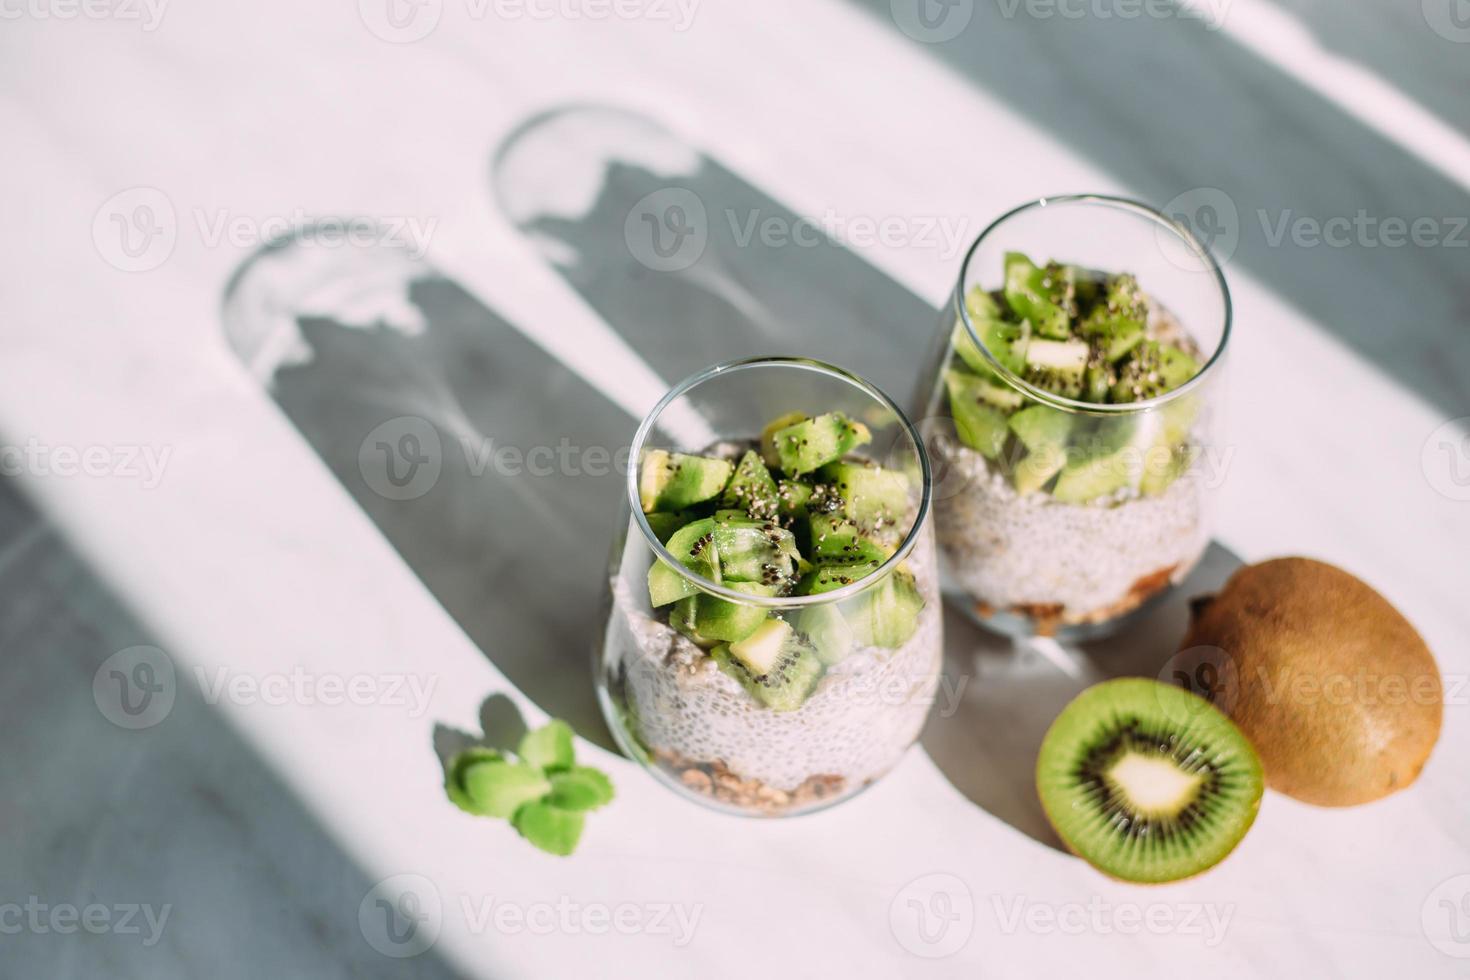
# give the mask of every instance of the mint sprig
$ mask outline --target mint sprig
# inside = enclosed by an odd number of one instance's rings
[[[509,820],[521,835],[533,845],[553,855],[570,855],[578,844],[584,826],[585,813],[605,805],[614,798],[614,788],[607,775],[594,768],[575,765],[573,731],[565,721],[554,720],[522,737],[514,759],[493,749],[474,745],[454,756],[446,766],[446,792],[451,801],[469,814]]]

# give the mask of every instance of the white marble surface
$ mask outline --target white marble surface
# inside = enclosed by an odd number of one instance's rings
[[[1425,938],[1441,882],[1470,872],[1468,504],[1422,454],[1429,436],[1447,419],[1470,414],[1463,319],[1470,277],[1464,250],[1276,249],[1245,240],[1230,267],[1238,325],[1231,374],[1232,444],[1219,538],[1250,561],[1286,552],[1328,558],[1363,575],[1414,620],[1439,658],[1457,700],[1418,786],[1373,806],[1324,812],[1269,793],[1255,828],[1230,861],[1193,882],[1145,891],[1107,881],[1024,828],[1033,814],[1023,782],[1008,796],[954,770],[971,751],[978,772],[1014,779],[1017,746],[994,719],[1032,728],[1077,682],[1038,666],[1036,683],[986,684],[984,661],[993,646],[951,619],[951,660],[975,680],[918,751],[872,792],[823,816],[783,823],[744,823],[697,810],[668,794],[623,759],[583,742],[579,751],[614,774],[620,801],[590,823],[581,851],[571,861],[532,852],[506,829],[462,816],[442,801],[434,724],[474,730],[482,700],[515,684],[543,702],[516,694],[531,720],[576,692],[555,682],[582,653],[557,646],[544,673],[497,646],[496,621],[431,590],[436,568],[405,545],[422,525],[354,503],[355,488],[337,481],[342,461],[318,451],[225,342],[220,301],[229,277],[252,255],[252,228],[302,214],[362,213],[434,222],[427,259],[528,344],[518,362],[607,398],[605,424],[631,423],[658,395],[675,353],[640,347],[601,294],[558,273],[499,207],[491,192],[491,153],[534,112],[595,99],[657,118],[710,159],[797,214],[964,217],[974,229],[1016,201],[1078,187],[1132,191],[1158,199],[1193,187],[1224,187],[1250,221],[1258,208],[1408,217],[1470,211],[1463,186],[1301,93],[1284,74],[1197,26],[1146,21],[1096,36],[1134,55],[1158,31],[1152,78],[1185,71],[1196,92],[1087,69],[1074,49],[1089,24],[986,21],[973,50],[1029,55],[1082,73],[1003,75],[960,49],[919,45],[896,30],[884,4],[703,4],[687,29],[647,20],[551,21],[471,16],[476,7],[445,0],[437,28],[414,44],[375,37],[350,5],[168,6],[155,31],[118,19],[8,21],[0,38],[0,130],[5,133],[0,435],[7,444],[167,452],[163,476],[65,476],[32,465],[14,479],[47,527],[7,551],[6,588],[86,594],[42,572],[31,537],[56,533],[104,585],[121,627],[58,630],[54,640],[4,633],[7,678],[20,663],[69,658],[33,699],[8,680],[4,717],[7,744],[34,745],[34,758],[86,780],[87,766],[59,729],[91,701],[91,671],[112,652],[139,641],[158,644],[183,675],[411,674],[434,685],[423,713],[300,703],[177,707],[159,726],[138,733],[93,726],[120,767],[131,758],[197,773],[223,799],[253,802],[247,818],[209,822],[164,785],[149,802],[114,792],[107,801],[66,805],[63,780],[8,763],[0,787],[9,850],[0,901],[174,902],[180,907],[156,949],[119,951],[131,938],[4,935],[36,975],[256,975],[287,958],[207,940],[229,922],[273,950],[316,948],[321,968],[299,959],[300,971],[478,976],[1046,976],[1080,964],[1103,976],[1463,976],[1465,960],[1444,955]],[[461,902],[675,904],[700,910],[691,942],[650,930],[633,935],[476,929]],[[400,873],[423,876],[443,900],[442,931],[431,951],[408,961],[379,958],[367,946],[356,919],[365,884]],[[911,882],[951,874],[975,899],[973,926],[953,956],[924,960],[899,942]],[[857,247],[855,267],[893,302],[938,305],[957,259],[917,242]],[[177,218],[168,259],[142,272],[110,245],[107,202],[132,187],[156,188]],[[1193,908],[1230,916],[1222,934],[1110,929],[1123,906],[1161,906],[1179,923]],[[1169,98],[1215,93],[1196,103],[1205,132],[1222,134],[1199,146],[1180,137]],[[238,890],[188,887],[192,879],[230,874],[210,861],[228,852],[249,863]],[[64,856],[77,848],[151,856],[129,872],[97,856],[73,867]],[[451,361],[462,394],[496,380],[493,366]],[[515,553],[482,555],[486,580],[513,573]],[[1104,909],[1104,927],[1072,927],[1077,910]],[[213,746],[246,780],[210,772]],[[907,325],[901,344],[923,344],[930,322]],[[241,917],[263,901],[281,906],[269,920]],[[1127,140],[1087,127],[1101,112]],[[214,237],[220,218],[238,219],[239,233]],[[58,602],[56,619],[86,621]]]

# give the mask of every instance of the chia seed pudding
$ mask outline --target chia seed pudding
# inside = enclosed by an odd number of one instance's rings
[[[1201,351],[1180,321],[1144,292],[1134,277],[1054,263],[1038,266],[1020,253],[1005,254],[1005,287],[989,293],[977,287],[964,298],[964,315],[950,332],[929,414],[953,417],[955,430],[932,437],[930,447],[946,476],[935,502],[937,536],[954,583],[968,593],[976,615],[1005,629],[1019,621],[1022,632],[1050,635],[1062,629],[1114,621],[1189,574],[1208,544],[1207,495],[1202,463],[1210,410],[1198,390],[1183,390],[1201,370]]]
[[[636,477],[641,517],[636,517],[612,572],[610,614],[600,659],[605,708],[621,743],[669,782],[724,809],[761,816],[815,809],[857,792],[893,767],[919,735],[938,683],[942,660],[941,609],[932,530],[926,520],[925,483],[899,467],[880,466],[857,451],[873,439],[867,426],[837,411],[821,415],[788,414],[770,423],[759,440],[716,443],[697,456],[658,449],[642,452]],[[650,531],[663,548],[651,548]]]
[[[932,534],[926,530],[908,560],[924,604],[915,633],[898,649],[861,645],[825,673],[800,709],[775,712],[757,702],[703,650],[667,624],[642,610],[640,598],[621,580],[614,582],[614,630],[609,632],[606,662],[616,672],[613,687],[625,701],[629,729],[662,769],[689,788],[732,806],[773,813],[805,809],[861,789],[890,770],[917,739],[936,692],[942,657],[940,599],[935,579]]]

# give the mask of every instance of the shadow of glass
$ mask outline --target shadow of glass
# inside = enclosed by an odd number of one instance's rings
[[[927,5],[943,18],[920,47],[1091,162],[1117,176],[1139,196],[1191,226],[1226,266],[1244,269],[1409,390],[1453,417],[1464,413],[1470,350],[1462,335],[1470,310],[1466,257],[1470,242],[1470,196],[1463,187],[1194,16],[1067,16],[1054,4],[1002,3],[961,3]],[[909,42],[895,21],[897,0],[851,0]],[[1407,232],[1418,219],[1429,221],[1417,245]],[[1021,202],[996,201],[998,210]],[[1337,18],[1338,4],[1322,13]]]
[[[589,663],[622,476],[620,466],[636,422],[450,279],[398,248],[318,244],[307,231],[263,249],[236,273],[224,300],[224,327],[233,349],[440,603],[516,687],[548,711],[606,747],[613,746],[596,704]]]
[[[946,658],[940,690],[921,743],[950,782],[972,801],[1038,841],[1064,851],[1040,807],[1035,784],[1035,766],[1042,738],[1061,709],[1087,686],[1114,676],[1148,676],[1175,683],[1169,666],[1188,625],[1190,599],[1217,591],[1242,562],[1224,546],[1212,542],[1198,567],[1178,588],[1141,613],[1114,636],[1077,645],[1015,642],[985,630],[959,611],[945,609]]]
[[[176,661],[172,679],[160,676],[174,700],[146,729],[122,730],[105,716],[91,683],[115,653],[157,641],[34,511],[0,482],[0,732],[0,822],[8,831],[0,862],[6,902],[41,902],[38,921],[23,911],[20,931],[4,935],[4,976],[148,978],[297,976],[384,978],[402,976],[407,961],[416,977],[445,978],[461,976],[429,948],[407,960],[392,958],[369,944],[390,935],[374,926],[376,885],[297,798],[209,705],[193,673]],[[107,910],[107,929],[96,931],[73,913],[68,927],[52,928],[65,908]],[[407,944],[419,942],[414,922],[393,933]]]
[[[928,344],[938,319],[932,307],[787,207],[667,131],[654,119],[612,107],[565,107],[532,118],[503,141],[492,162],[491,180],[502,210],[527,235],[549,264],[670,384],[714,362],[758,355],[800,355],[830,362],[868,378],[901,404],[909,404],[915,383],[913,350]]]

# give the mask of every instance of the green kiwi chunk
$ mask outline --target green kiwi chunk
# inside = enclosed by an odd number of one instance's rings
[[[882,563],[882,559],[850,563],[842,562],[817,565],[801,579],[797,589],[798,594],[805,595],[821,594],[843,588],[876,572]]]
[[[1065,397],[1078,398],[1084,393],[1085,375],[1091,359],[1091,349],[1086,342],[1078,340],[1034,340],[1027,347],[1026,358],[1027,364],[1026,379],[1035,385]]]
[[[965,305],[976,334],[995,358],[1012,373],[1019,374],[1024,371],[1025,338],[1020,324],[1006,322],[996,299],[977,286],[966,297]],[[952,335],[952,345],[963,363],[977,374],[987,377],[994,376],[993,367],[962,322],[957,322]]]
[[[813,494],[813,488],[809,482],[798,480],[780,480],[777,485],[777,495],[778,509],[780,516],[786,519],[802,518],[808,515],[808,504]]]
[[[801,556],[792,532],[782,527],[773,520],[755,520],[739,510],[720,510],[713,519],[713,542],[722,582],[751,582],[782,589],[791,587],[796,579],[797,563]]]
[[[715,582],[721,582],[720,562],[715,543],[715,519],[705,518],[690,523],[676,531],[665,544],[666,549],[689,571]],[[674,569],[661,559],[655,561],[649,570],[648,579],[651,606],[657,608],[696,594],[697,588],[684,572]]]
[[[689,523],[709,515],[707,510],[693,509],[680,510],[682,511],[649,513],[644,516],[648,524],[660,542],[666,544],[675,532]]]
[[[1135,336],[1141,340],[1145,331],[1149,315],[1148,306],[1135,277],[1129,274],[1107,276],[1105,294],[1102,301],[1095,306],[1083,320],[1080,329],[1083,336],[1113,339]]]
[[[855,598],[845,603],[844,617],[852,631],[855,642],[867,646],[894,648],[902,646],[916,631],[920,614],[925,604],[911,573],[900,566],[883,579]]]
[[[809,417],[803,412],[789,412],[781,415],[772,420],[763,430],[760,437],[760,450],[763,460],[771,470],[781,469],[781,458],[775,442],[776,433],[788,427],[804,422]]]
[[[769,617],[766,609],[720,598],[703,592],[679,600],[670,615],[670,624],[698,645],[707,647],[719,642],[740,641],[751,635]],[[733,590],[753,595],[770,597],[778,594],[778,589],[758,583],[730,582],[725,584]]]
[[[1158,410],[1160,418],[1158,436],[1145,454],[1139,489],[1141,493],[1152,496],[1161,494],[1192,466],[1200,451],[1200,447],[1191,441],[1191,432],[1198,415],[1199,402],[1195,394],[1186,394],[1168,402]]]
[[[812,559],[818,563],[855,563],[876,561],[880,563],[886,560],[891,552],[887,546],[871,537],[865,528],[839,513],[812,514],[809,518],[810,551]]]
[[[813,472],[825,464],[839,460],[854,449],[871,441],[871,434],[867,427],[839,412],[832,412],[777,429],[770,437],[780,464],[779,468],[790,478]]]
[[[1138,485],[1142,477],[1145,454],[1155,437],[1159,420],[1152,415],[1135,418],[1109,419],[1088,430],[1075,441],[1067,454],[1067,462],[1058,475],[1051,495],[1063,503],[1086,503]]]
[[[791,711],[800,708],[815,688],[823,672],[823,664],[807,637],[798,633],[783,620],[772,617],[742,641],[715,647],[710,655],[720,669],[737,680],[757,701],[774,711]]]
[[[818,471],[817,477],[842,500],[842,514],[860,524],[874,529],[895,528],[903,522],[909,511],[909,480],[905,474],[896,470],[883,468],[868,462],[841,462],[828,464]]]
[[[725,460],[652,449],[644,456],[639,482],[640,502],[644,513],[678,511],[711,500],[722,492],[734,469],[733,465]]]
[[[844,660],[853,649],[855,642],[853,630],[835,604],[827,604],[799,610],[793,622],[794,628],[810,643],[822,665],[830,667]]]
[[[1156,397],[1181,386],[1197,374],[1200,368],[1194,358],[1175,346],[1154,341],[1146,341],[1118,368],[1118,379],[1111,391],[1113,401],[1119,403],[1133,402]]]
[[[1239,729],[1209,702],[1187,691],[1149,679],[1124,677],[1087,688],[1060,713],[1041,743],[1035,781],[1044,812],[1068,848],[1107,875],[1130,882],[1161,883],[1190,877],[1216,865],[1235,848],[1255,820],[1264,789],[1263,769],[1257,753]]]
[[[1053,264],[1039,269],[1024,253],[1010,252],[1004,258],[1005,281],[1004,292],[1008,304],[1019,318],[1029,321],[1039,336],[1056,340],[1066,340],[1071,334],[1071,317],[1075,309],[1075,286],[1069,267]]]
[[[720,507],[726,509],[739,509],[754,519],[768,520],[776,518],[779,514],[777,485],[759,453],[753,450],[746,452],[739,461],[720,499]]]
[[[1041,489],[1063,468],[1067,460],[1066,448],[1074,423],[1074,416],[1045,405],[1035,404],[1014,414],[1009,421],[1009,427],[1027,451],[1027,455],[1017,462],[1012,471],[1012,481],[1018,492],[1025,494]]]
[[[945,372],[945,381],[957,435],[961,442],[990,459],[997,458],[1004,447],[1008,433],[1006,415],[987,401],[981,386],[986,383],[977,376],[951,369]]]

